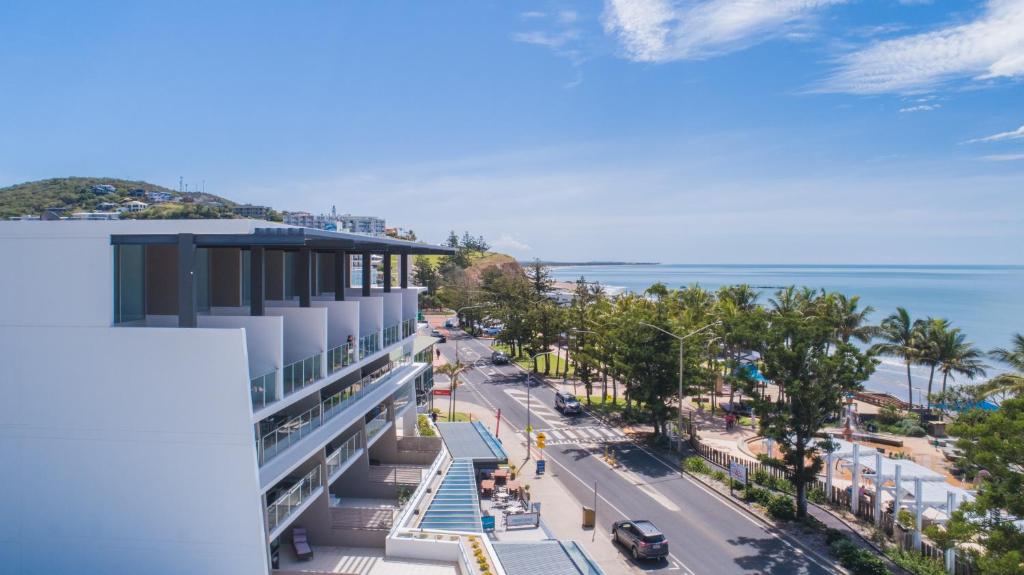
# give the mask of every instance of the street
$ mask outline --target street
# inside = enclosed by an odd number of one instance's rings
[[[591,415],[563,416],[554,410],[554,390],[546,385],[534,385],[528,392],[524,372],[516,365],[492,366],[488,344],[452,329],[447,343],[437,346],[449,362],[455,361],[455,342],[458,338],[460,361],[472,366],[462,373],[456,398],[502,412],[499,437],[503,442],[524,441],[528,417],[534,431],[544,431],[550,439],[546,452],[549,480],[558,481],[583,505],[593,505],[595,481],[598,485],[598,536],[612,545],[608,537],[612,522],[622,519],[649,519],[666,534],[671,552],[667,562],[633,563],[637,571],[660,570],[698,575],[738,573],[820,574],[837,572],[827,559],[814,557],[812,553],[737,507],[695,480],[678,472],[678,462],[666,460],[633,442],[618,429],[610,428]],[[615,470],[601,459],[607,448],[621,465]],[[533,474],[533,461],[523,467],[523,472]]]

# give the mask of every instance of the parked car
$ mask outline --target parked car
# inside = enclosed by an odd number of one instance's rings
[[[446,337],[440,330],[435,329],[429,334],[433,337],[438,338],[438,343],[446,343]]]
[[[503,329],[503,325],[493,325],[484,327],[482,331],[484,335],[493,337],[499,335]]]
[[[632,557],[637,560],[642,559],[667,559],[668,551],[668,543],[666,538],[654,524],[647,520],[628,520],[614,522],[611,533],[613,541],[629,551]]]
[[[582,410],[581,405],[575,396],[571,394],[559,391],[555,395],[555,408],[564,415],[577,414],[581,413]]]
[[[443,327],[448,328],[452,328],[456,327],[457,323],[456,319],[454,318],[449,318],[444,321]]]
[[[509,363],[509,359],[507,355],[500,351],[493,351],[491,358],[492,364],[499,365],[504,365]]]

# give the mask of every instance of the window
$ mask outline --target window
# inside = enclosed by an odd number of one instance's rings
[[[251,305],[251,269],[252,257],[251,250],[242,250],[241,254],[242,258],[241,263],[241,302],[243,306]]]
[[[114,324],[140,320],[145,319],[145,253],[144,246],[138,245],[116,245],[114,249],[114,289]]]

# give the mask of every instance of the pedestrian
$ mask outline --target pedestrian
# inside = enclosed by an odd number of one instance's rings
[[[431,411],[430,415],[432,423],[436,424],[438,416],[437,412],[435,411]]]
[[[436,358],[439,360],[441,357],[441,350],[438,348],[435,349]]]

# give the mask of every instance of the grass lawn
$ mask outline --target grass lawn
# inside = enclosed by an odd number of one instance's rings
[[[547,364],[550,363],[550,372],[549,377],[554,377],[556,372],[560,378],[566,363],[566,359],[563,352],[559,352],[562,354],[557,357],[553,354],[538,357],[537,362],[538,372],[543,374]],[[527,357],[512,357],[509,346],[505,344],[495,342],[492,346],[493,349],[504,352],[511,358],[514,363],[527,370],[532,372],[533,366],[532,361]],[[573,376],[575,372],[574,367],[570,361],[568,372],[569,377]]]
[[[455,412],[455,418],[450,422],[468,422],[472,421],[469,413],[461,412]],[[443,409],[438,414],[437,422],[449,422],[447,415],[447,411]]]

